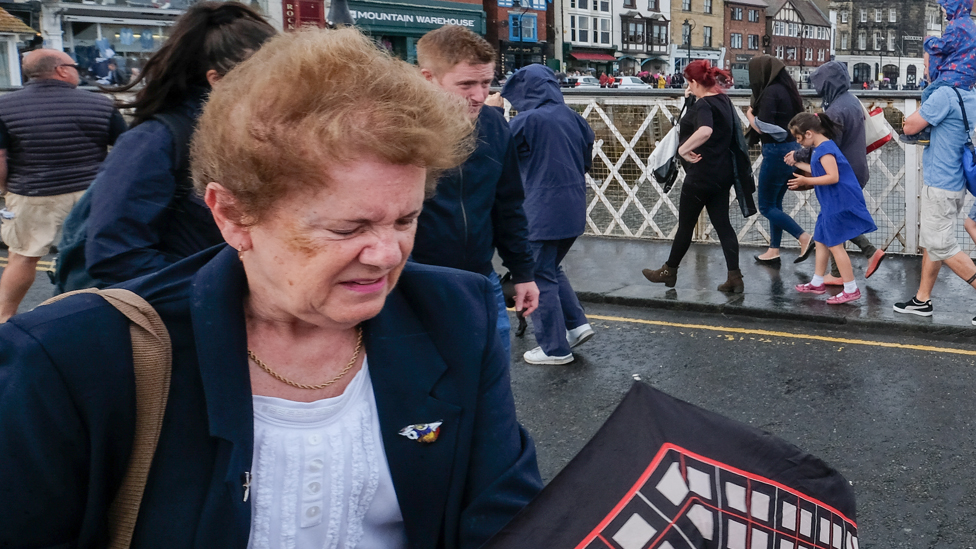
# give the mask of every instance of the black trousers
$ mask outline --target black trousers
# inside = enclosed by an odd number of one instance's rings
[[[724,185],[700,184],[693,181],[686,181],[683,185],[678,204],[678,227],[667,264],[672,267],[677,268],[690,247],[695,226],[702,209],[706,209],[709,218],[719,238],[729,271],[739,269],[739,246],[736,234],[731,224],[729,214],[730,187]]]

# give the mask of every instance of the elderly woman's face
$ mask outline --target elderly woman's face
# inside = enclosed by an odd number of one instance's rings
[[[424,199],[425,169],[415,166],[394,165],[375,160],[359,160],[344,166],[333,166],[329,171],[332,181],[316,194],[293,194],[279,201],[263,221],[250,229],[251,249],[244,254],[249,285],[255,298],[261,295],[261,307],[283,317],[293,317],[320,326],[348,328],[378,314],[397,280],[412,249],[417,223]]]

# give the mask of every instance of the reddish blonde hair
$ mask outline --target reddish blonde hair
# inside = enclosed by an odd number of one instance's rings
[[[473,148],[472,125],[465,102],[435,88],[413,67],[382,51],[356,29],[346,28],[339,30],[311,30],[277,35],[217,83],[199,120],[192,144],[192,170],[197,190],[202,193],[209,182],[221,183],[236,198],[242,224],[256,224],[275,202],[292,192],[316,191],[342,175],[330,173],[331,167],[369,156],[392,164],[421,166],[427,169],[427,193],[432,194],[438,174],[461,164]]]

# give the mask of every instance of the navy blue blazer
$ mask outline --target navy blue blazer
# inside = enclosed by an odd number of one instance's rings
[[[495,328],[497,309],[487,278],[460,271],[409,263],[379,316],[364,323],[364,340],[385,449],[411,548],[477,548],[511,518],[542,489],[533,442],[516,420],[508,368]],[[121,481],[132,443],[135,403],[128,321],[100,298],[82,294],[19,316],[0,326],[0,528],[0,547],[98,548],[106,543],[105,511]],[[247,281],[234,249],[219,245],[155,274],[124,284],[147,299],[163,317],[172,338],[174,355],[172,385],[160,440],[151,469],[132,545],[136,548],[246,548],[250,531],[251,501],[244,502],[243,478],[252,466],[253,418],[243,305]],[[404,425],[443,420],[439,440],[421,445],[397,434]]]

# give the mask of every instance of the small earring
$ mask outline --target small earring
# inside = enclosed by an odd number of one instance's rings
[[[238,254],[239,260],[243,262],[243,247],[241,244],[238,248]]]

